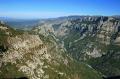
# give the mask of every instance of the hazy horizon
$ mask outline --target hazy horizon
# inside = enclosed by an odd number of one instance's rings
[[[23,20],[21,19],[26,20],[29,19],[27,20],[31,19],[29,20],[35,19],[33,20],[40,19],[52,19],[65,17],[74,16],[106,16],[110,17],[115,16],[120,16],[120,15],[65,15],[67,16],[63,16],[51,17],[33,17],[35,18],[31,17],[16,17],[4,16],[0,16],[0,18],[9,19],[20,19]]]

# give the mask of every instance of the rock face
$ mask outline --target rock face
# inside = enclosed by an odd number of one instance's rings
[[[16,30],[15,30],[11,32],[11,37],[10,35],[6,35],[6,41],[8,49],[6,51],[2,51],[1,55],[0,56],[0,77],[1,79],[5,78],[9,78],[11,79],[25,77],[29,79],[77,79],[102,79],[102,78],[99,73],[85,63],[79,63],[76,61],[65,52],[68,52],[64,49],[63,44],[60,44],[60,41],[50,32],[46,32],[46,34],[39,32],[40,34],[33,33],[31,34],[25,32],[21,33],[16,32]],[[5,42],[2,42],[2,43],[6,45]],[[6,33],[6,31],[3,32]],[[3,35],[0,36],[3,37]],[[3,40],[2,38],[1,40]]]
[[[47,53],[47,50],[46,45],[45,47],[43,43],[39,38],[39,36],[35,35],[21,35],[23,36],[18,36],[13,38],[13,37],[8,38],[10,46],[9,50],[3,54],[2,62],[5,63],[10,63],[16,65],[16,66],[18,69],[18,71],[20,71],[27,75],[28,76],[30,77],[28,78],[35,79],[39,79],[39,78],[44,76],[42,75],[47,76],[43,74],[45,73],[44,72],[42,68],[44,64],[45,63],[41,60],[43,59],[47,59],[45,60],[50,61],[50,56],[51,58],[50,54]],[[35,70],[36,68],[38,69],[36,70]],[[40,67],[38,68],[36,67]]]
[[[58,19],[55,19],[55,22],[49,22],[51,29],[55,29],[50,32],[48,32],[48,34],[52,34],[58,38],[63,44],[64,42],[64,47],[73,58],[81,62],[86,62],[92,66],[94,68],[99,71],[104,75],[109,76],[120,75],[120,68],[118,63],[120,63],[120,55],[119,57],[120,49],[119,51],[120,46],[119,41],[120,43],[120,18],[118,17],[113,16],[109,17],[105,16],[71,16],[67,17],[64,17],[64,21],[60,22],[59,21]],[[44,22],[41,26],[37,27],[33,30],[37,29],[37,30],[40,28],[38,27],[42,27],[48,22]],[[40,30],[39,31],[33,31],[39,34]],[[49,25],[45,26],[48,27],[49,27]]]

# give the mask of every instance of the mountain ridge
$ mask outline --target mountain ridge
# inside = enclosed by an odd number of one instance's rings
[[[1,66],[3,74],[1,73],[1,78],[4,78],[5,76],[13,78],[13,77],[17,78],[23,76],[25,76],[31,79],[37,79],[41,78],[46,79],[57,79],[55,78],[62,79],[82,79],[102,79],[102,76],[105,76],[105,78],[111,76],[116,76],[120,75],[120,60],[120,54],[119,56],[120,50],[119,51],[120,45],[120,17],[118,16],[86,16],[68,16],[70,17],[65,17],[53,19],[42,20],[30,30],[27,31],[23,30],[15,29],[11,28],[1,21],[0,32],[1,36],[3,39],[5,35],[6,36],[4,40],[2,39],[1,46],[0,45],[0,50],[2,50],[1,59],[2,61]],[[7,68],[13,69],[15,72],[10,73],[10,70]],[[36,64],[34,67],[32,63]],[[37,71],[37,67],[39,70],[41,71]],[[16,75],[12,74],[16,73]],[[6,75],[4,75],[5,72]]]
[[[58,22],[44,23],[43,24],[39,26],[34,28],[33,31],[39,34],[45,33],[46,36],[51,33],[52,33],[61,40],[64,44],[64,46],[70,55],[75,59],[79,61],[84,61],[92,65],[92,67],[101,72],[105,75],[107,76],[120,75],[119,63],[120,62],[119,59],[120,58],[119,53],[119,37],[120,35],[119,30],[120,22],[120,18],[116,16],[109,16],[111,17],[105,16],[83,16],[81,17],[80,17],[69,19],[66,20],[61,23]],[[44,32],[43,30],[42,28],[44,28]],[[108,70],[113,69],[110,71]],[[114,56],[116,57],[113,57]]]

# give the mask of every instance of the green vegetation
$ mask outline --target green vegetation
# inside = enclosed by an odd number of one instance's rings
[[[70,64],[66,65],[62,63],[58,62],[60,65],[58,65],[48,64],[48,63],[46,64],[51,66],[48,68],[43,69],[45,70],[45,73],[50,74],[50,79],[68,79],[66,78],[75,79],[77,78],[80,79],[78,78],[83,79],[102,79],[100,74],[96,71],[93,69],[88,67],[87,65],[83,63],[79,63],[75,61],[69,61],[69,63]],[[64,74],[59,74],[62,73]]]
[[[70,78],[71,79],[76,79],[76,78],[80,79],[78,78],[83,79],[102,79],[100,74],[96,71],[93,69],[88,67],[85,63],[81,63],[70,59],[70,58],[65,55],[68,53],[63,52],[58,48],[56,52],[56,50],[54,46],[53,42],[51,42],[51,40],[57,43],[58,42],[54,40],[57,40],[53,38],[52,34],[50,34],[50,35],[46,37],[42,35],[39,35],[43,42],[49,46],[48,48],[49,54],[51,51],[52,56],[56,56],[55,57],[53,60],[54,63],[54,60],[57,64],[58,63],[58,65],[56,64],[52,64],[52,61],[51,64],[46,61],[48,60],[44,60],[45,65],[49,66],[48,68],[44,68],[45,73],[49,75],[49,79],[66,79]],[[65,58],[63,59],[67,58],[69,63],[67,65],[63,63],[64,61],[65,60],[61,60],[56,57],[60,55],[58,54],[63,55],[61,56]],[[66,40],[70,40],[72,39],[68,39]],[[77,38],[77,33],[76,36]],[[52,48],[53,46],[54,48]],[[58,44],[59,46],[59,43]]]
[[[8,63],[5,65],[6,64],[2,65],[2,67],[0,69],[1,73],[0,71],[0,79],[5,79],[3,78],[7,79],[5,78],[11,78],[9,79],[15,78],[24,77],[25,76],[23,72],[18,71],[18,69],[15,64]]]
[[[120,46],[113,45],[109,45],[108,48],[109,49],[105,48],[109,51],[106,52],[108,53],[99,58],[95,58],[88,60],[88,63],[92,65],[93,67],[94,68],[98,71],[102,73],[107,76],[111,76],[118,75],[120,74],[120,60],[119,62],[120,59],[119,54],[120,48],[119,50]]]

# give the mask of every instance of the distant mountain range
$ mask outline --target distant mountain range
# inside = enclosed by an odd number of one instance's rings
[[[39,25],[44,22],[62,22],[66,20],[70,20],[71,19],[72,20],[86,17],[90,17],[88,15],[84,16],[74,15],[72,16],[67,16],[55,18],[41,19],[21,19],[6,17],[0,17],[0,21],[1,20],[5,22],[12,27],[18,29],[30,29],[34,27]],[[115,16],[110,16],[113,17],[120,18],[120,16],[118,15],[113,15]],[[95,17],[97,16],[93,16],[91,17]]]

